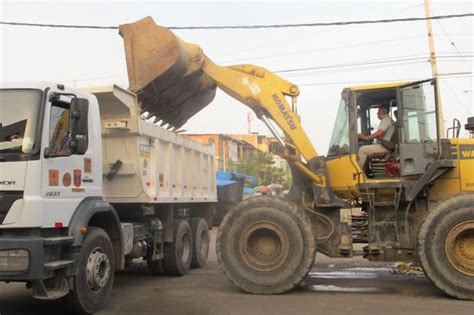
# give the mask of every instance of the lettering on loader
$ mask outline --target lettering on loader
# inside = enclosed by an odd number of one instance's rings
[[[460,159],[474,159],[474,145],[460,145]]]
[[[272,97],[276,104],[278,108],[282,114],[285,119],[291,130],[295,130],[296,129],[296,125],[288,112],[287,112],[283,103],[279,97],[276,93],[272,95]]]

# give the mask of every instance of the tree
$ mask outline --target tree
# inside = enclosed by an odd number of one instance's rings
[[[273,157],[271,154],[258,151],[258,152],[248,155],[241,159],[240,163],[237,166],[237,172],[253,176],[257,178],[260,185],[279,184],[283,185],[286,190],[289,186],[289,182],[288,180],[289,176],[288,172],[280,168],[273,166],[274,162]]]

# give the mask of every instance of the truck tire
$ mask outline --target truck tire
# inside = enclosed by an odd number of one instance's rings
[[[81,314],[93,314],[103,309],[109,298],[112,290],[115,270],[115,261],[112,243],[108,235],[103,229],[96,227],[89,227],[89,231],[85,238],[80,250],[79,256],[77,261],[78,273],[74,278],[72,291],[65,297],[68,304],[72,305],[75,312]]]
[[[418,238],[418,253],[421,265],[426,275],[440,290],[453,297],[466,300],[474,300],[474,194],[467,194],[450,197],[441,202],[428,212],[420,228]]]
[[[193,236],[193,244],[194,242],[193,250],[191,266],[193,268],[200,268],[204,267],[208,259],[210,238],[207,222],[203,218],[197,217],[191,219],[191,225]]]
[[[164,243],[164,254],[163,265],[167,275],[180,276],[188,274],[190,267],[192,258],[193,244],[192,230],[188,221],[180,219],[174,219],[174,243]]]
[[[245,292],[256,294],[278,294],[290,290],[300,283],[310,270],[314,262],[316,251],[316,242],[311,222],[307,215],[292,202],[269,196],[260,196],[245,200],[226,215],[218,230],[216,245],[217,257],[220,267],[231,282]]]

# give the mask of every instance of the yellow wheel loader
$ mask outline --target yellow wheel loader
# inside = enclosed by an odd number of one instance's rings
[[[176,129],[213,100],[217,87],[251,108],[281,143],[282,156],[286,158],[292,170],[293,185],[285,198],[262,196],[247,199],[226,215],[219,229],[216,249],[220,267],[228,278],[243,291],[258,294],[278,294],[294,288],[311,271],[317,250],[330,257],[351,257],[355,254],[351,209],[360,207],[365,215],[367,232],[356,234],[367,244],[362,253],[370,261],[406,261],[419,263],[430,280],[446,294],[461,299],[474,300],[474,139],[458,139],[460,124],[450,128],[449,138],[439,126],[440,110],[436,79],[344,88],[327,156],[319,155],[303,129],[296,111],[297,86],[263,68],[251,65],[221,66],[214,64],[197,45],[185,43],[169,30],[156,25],[149,16],[134,23],[120,26],[120,33],[124,40],[130,89],[137,94],[147,115],[157,123]],[[367,156],[367,163],[359,166],[358,152],[369,144],[358,134],[371,134],[377,130],[377,112],[382,106],[392,121],[394,130],[391,140],[381,144],[386,149]]]

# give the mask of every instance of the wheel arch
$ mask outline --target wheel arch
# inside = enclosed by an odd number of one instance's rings
[[[125,265],[123,251],[123,232],[122,232],[120,220],[116,211],[107,201],[100,197],[88,197],[81,201],[76,210],[69,224],[69,235],[75,238],[72,246],[81,246],[84,240],[85,235],[81,233],[80,228],[86,226],[92,226],[101,228],[108,234],[112,242],[114,251],[116,269],[123,269]]]

